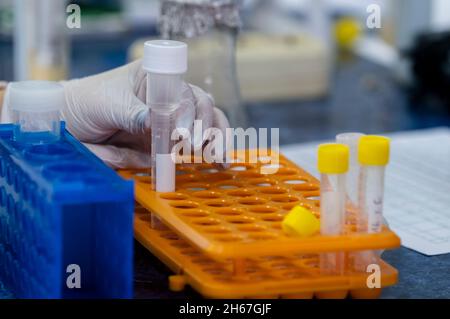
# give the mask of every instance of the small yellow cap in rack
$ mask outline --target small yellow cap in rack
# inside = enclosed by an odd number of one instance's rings
[[[313,235],[319,231],[320,227],[320,222],[318,218],[309,210],[301,206],[295,206],[285,217],[282,222],[282,228],[285,233],[290,236],[296,236],[307,237]]]
[[[330,143],[328,144],[323,144],[319,145],[318,152],[318,168],[319,172],[327,174],[341,174],[347,172],[349,164],[349,148],[347,145],[335,143]]]
[[[363,136],[359,139],[358,148],[358,160],[360,164],[366,165],[383,166],[387,165],[389,160],[390,146],[390,141],[387,137],[372,135],[366,135],[368,136]]]

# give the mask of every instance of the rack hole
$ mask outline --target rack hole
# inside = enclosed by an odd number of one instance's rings
[[[161,196],[160,197],[167,200],[184,200],[188,199],[188,196],[184,194],[180,193],[163,193],[159,195]]]
[[[174,202],[170,202],[170,206],[181,209],[185,209],[194,208],[198,207],[198,204],[194,202],[190,201],[178,201]]]
[[[280,196],[273,196],[271,199],[272,201],[277,202],[282,202],[280,203],[289,202],[296,202],[300,200],[296,197],[291,195],[282,195]]]
[[[251,206],[250,211],[255,213],[264,214],[273,213],[277,211],[277,208],[269,206],[263,205],[262,206],[258,206],[252,207]]]
[[[243,213],[242,211],[235,208],[220,208],[216,210],[215,213],[222,215],[229,216],[234,216],[241,215]]]
[[[245,198],[238,201],[240,204],[247,205],[255,205],[267,203],[265,202],[267,201],[261,198],[255,197],[247,197],[249,198]]]
[[[245,217],[233,217],[235,218],[231,218],[227,219],[227,222],[234,224],[249,224],[253,223],[253,219],[252,219]]]
[[[227,194],[231,196],[240,197],[246,197],[254,195],[254,192],[250,191],[246,189],[239,189],[241,190],[236,190],[228,192]]]
[[[204,191],[199,191],[195,193],[194,194],[193,196],[200,198],[210,199],[219,198],[221,196],[220,194],[216,192],[203,190]]]
[[[141,177],[146,177],[151,176],[151,174],[147,172],[138,172],[134,174],[134,176]]]
[[[220,185],[219,188],[222,189],[237,189],[238,187],[234,185]]]
[[[193,209],[195,210],[186,210],[181,213],[183,216],[190,217],[205,217],[209,216],[209,213],[205,211],[201,210],[197,210]]]
[[[213,200],[205,202],[205,205],[212,207],[224,207],[231,206],[232,203],[226,200],[222,199],[218,200]]]
[[[266,194],[283,194],[287,192],[287,190],[279,187],[266,187],[261,189],[260,192]]]
[[[229,169],[232,171],[246,171],[247,169],[247,167],[242,165],[237,165],[239,166],[233,166]]]
[[[265,216],[261,218],[265,221],[272,222],[278,222],[283,220],[283,217],[279,215],[273,215],[269,216]]]
[[[219,222],[218,220],[209,218],[210,219],[203,219],[195,221],[194,224],[202,226],[215,226],[220,224],[220,220]]]
[[[266,164],[261,166],[262,168],[269,169],[279,169],[283,167],[283,165],[281,164],[273,163],[271,164]]]
[[[298,179],[287,179],[289,180],[284,180],[284,183],[287,184],[297,185],[298,184],[302,184],[306,183],[306,180]]]
[[[182,186],[189,191],[193,192],[206,190],[208,187],[208,185],[204,183],[190,182]]]
[[[207,174],[218,173],[219,171],[218,169],[214,168],[208,168],[200,170],[200,172]]]

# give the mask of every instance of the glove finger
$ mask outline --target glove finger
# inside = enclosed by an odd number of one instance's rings
[[[194,149],[198,149],[202,147],[204,143],[210,136],[204,136],[205,131],[212,126],[213,122],[213,116],[214,102],[211,96],[198,87],[190,85],[195,98],[196,104],[196,120],[199,120],[202,126],[202,132],[201,136],[194,133],[192,140],[192,142]]]
[[[216,107],[214,107],[213,110],[213,127],[220,129],[225,136],[226,129],[231,127],[228,120],[224,112]]]
[[[126,148],[138,151],[145,153],[150,154],[151,144],[151,133],[150,131],[140,134],[131,134],[125,131],[119,131],[113,135],[102,144],[115,146],[119,148]]]
[[[128,98],[128,106],[124,108],[114,108],[116,114],[114,115],[120,117],[120,120],[116,121],[118,129],[125,131],[131,134],[138,134],[150,130],[151,123],[150,122],[150,108],[139,99],[135,95],[130,93],[130,95]]]
[[[226,156],[227,150],[231,147],[227,144],[231,142],[231,137],[227,137],[228,132],[226,128],[230,128],[230,125],[228,120],[223,111],[214,106],[213,111],[213,122],[212,126],[215,128],[219,129],[222,133],[223,139],[222,143],[223,147],[223,163],[220,163],[223,168],[227,168],[231,165],[228,163],[226,163]]]
[[[188,99],[184,98],[180,103],[176,111],[176,122],[175,124],[176,128],[183,128],[192,131],[192,127],[195,119],[195,106],[192,99]]]
[[[104,161],[107,165],[114,169],[121,168],[146,168],[150,167],[151,163],[151,158],[149,154],[144,153],[137,151],[125,148],[119,148],[115,146],[109,145],[101,145],[86,143],[83,144],[98,157]]]

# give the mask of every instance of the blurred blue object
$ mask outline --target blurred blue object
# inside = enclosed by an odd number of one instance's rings
[[[48,144],[21,144],[13,140],[13,124],[0,125],[0,281],[16,298],[132,298],[133,236],[132,226],[134,205],[133,183],[122,179],[111,169],[105,165],[62,127],[61,139],[57,142]],[[66,281],[70,281],[72,272],[67,270],[73,263],[80,267],[81,288],[69,288]]]

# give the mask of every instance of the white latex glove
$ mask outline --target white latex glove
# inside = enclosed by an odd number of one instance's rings
[[[62,82],[66,94],[67,106],[62,110],[61,115],[69,131],[107,164],[114,168],[132,167],[137,168],[150,166],[150,114],[149,107],[145,104],[146,96],[146,75],[141,66],[140,60],[112,70],[89,77]],[[216,127],[224,132],[229,125],[225,115],[215,107],[209,95],[197,87],[185,84],[183,88],[182,100],[176,112],[176,126],[192,129],[194,120],[202,120],[203,131],[210,127]],[[10,122],[7,104],[2,112],[2,122]]]

